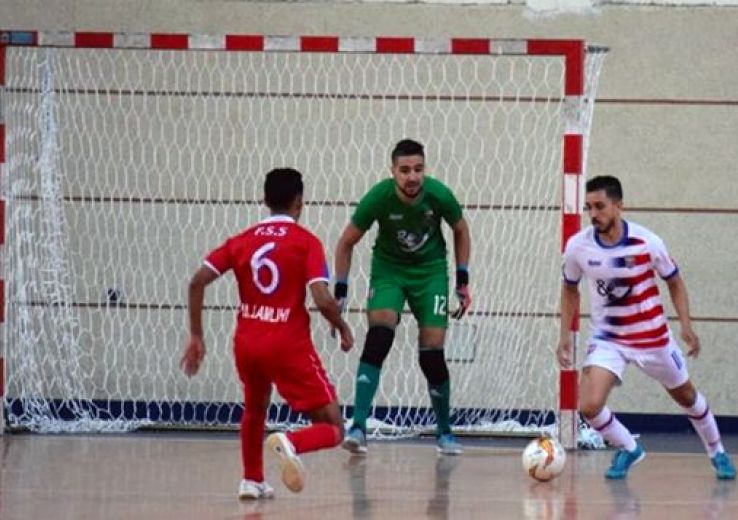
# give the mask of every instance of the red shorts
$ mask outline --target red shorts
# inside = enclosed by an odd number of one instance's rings
[[[234,340],[234,352],[237,371],[244,386],[245,404],[261,405],[269,398],[272,383],[294,411],[301,412],[315,410],[336,400],[336,392],[311,341],[274,343],[267,345],[241,339],[237,336]]]

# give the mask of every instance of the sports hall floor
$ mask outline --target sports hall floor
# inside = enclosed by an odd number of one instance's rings
[[[535,483],[521,471],[520,453],[526,439],[463,439],[468,451],[461,457],[437,457],[433,443],[427,440],[372,442],[368,457],[353,457],[339,448],[302,457],[309,472],[304,492],[293,495],[282,486],[273,460],[267,458],[267,479],[276,489],[275,499],[240,503],[236,497],[240,466],[238,441],[235,433],[161,433],[143,432],[129,434],[69,435],[7,434],[0,438],[3,471],[0,475],[0,516],[1,520],[56,519],[334,519],[364,518],[385,520],[422,518],[481,519],[738,519],[738,494],[736,481],[717,482],[695,434],[645,435],[641,439],[649,454],[632,472],[627,481],[607,482],[602,475],[611,458],[611,451],[580,451],[569,456],[565,473],[550,483]],[[726,446],[732,453],[738,453],[738,435],[724,438]]]

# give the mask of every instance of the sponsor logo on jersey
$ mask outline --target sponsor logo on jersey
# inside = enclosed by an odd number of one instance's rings
[[[397,239],[400,244],[402,249],[407,252],[414,252],[420,249],[428,241],[429,237],[428,233],[423,234],[422,237],[418,234],[410,231],[400,230],[397,234]]]
[[[588,259],[588,262],[587,262],[589,266],[600,266],[602,265],[602,261],[601,260],[593,259]]]
[[[389,214],[389,219],[392,220],[401,220],[403,219],[403,215],[401,214],[391,214],[393,213]]]
[[[616,279],[606,280],[600,279],[596,280],[596,287],[599,295],[607,298],[609,302],[619,301],[630,295],[633,287],[626,279],[614,278]]]

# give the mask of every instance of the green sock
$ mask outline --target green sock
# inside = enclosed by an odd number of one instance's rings
[[[360,361],[357,371],[355,391],[355,399],[353,417],[353,425],[362,429],[362,431],[366,431],[366,423],[373,399],[379,383],[381,369],[373,365]]]
[[[451,432],[450,423],[450,380],[447,380],[440,385],[433,386],[429,385],[429,392],[433,409],[437,420],[437,436]]]

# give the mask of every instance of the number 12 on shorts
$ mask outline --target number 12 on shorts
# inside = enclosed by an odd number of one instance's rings
[[[434,315],[445,315],[447,311],[447,297],[444,295],[434,295]]]

